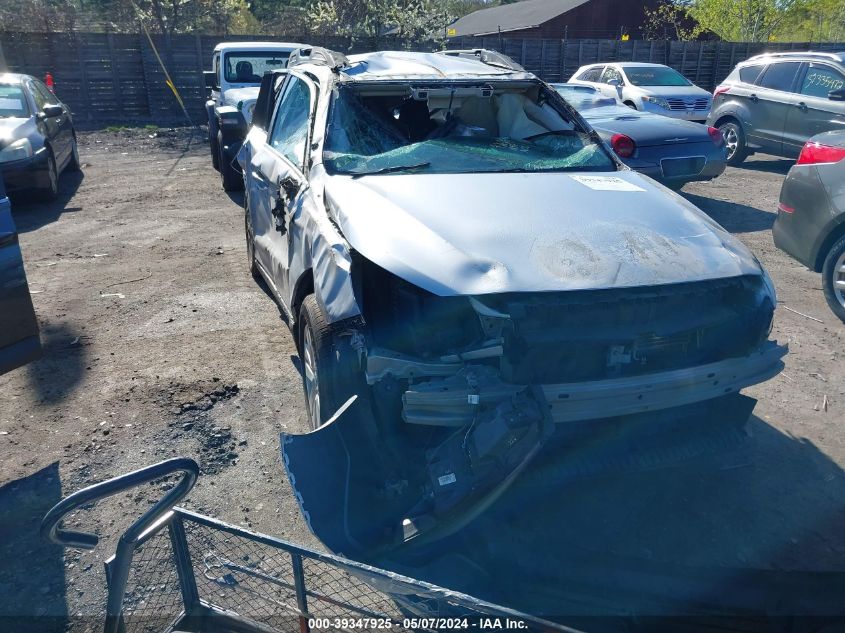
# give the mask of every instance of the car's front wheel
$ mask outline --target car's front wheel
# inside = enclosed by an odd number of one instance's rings
[[[56,162],[52,152],[48,150],[47,155],[47,180],[45,184],[38,189],[39,197],[43,200],[50,201],[55,199],[58,194],[58,172]]]
[[[748,151],[744,131],[737,121],[730,120],[719,125],[718,128],[724,137],[727,150],[726,160],[728,165],[736,166],[742,163],[748,156]]]
[[[249,208],[248,195],[244,195],[245,233],[248,263],[250,272],[254,279],[259,279],[259,271],[256,263],[254,230],[252,224]]]
[[[315,294],[310,294],[304,299],[299,312],[299,348],[302,365],[303,386],[310,426],[314,431],[324,424],[351,396],[359,393],[362,376],[355,366],[355,356],[345,340],[335,335],[316,299]]]
[[[226,191],[238,191],[244,189],[243,176],[224,155],[222,139],[218,135],[219,159],[219,169],[221,176],[222,187]]]
[[[824,295],[831,309],[839,319],[845,322],[845,236],[835,243],[825,259],[822,271]]]

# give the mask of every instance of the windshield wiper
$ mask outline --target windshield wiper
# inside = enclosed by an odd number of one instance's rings
[[[427,167],[432,163],[428,162],[420,163],[409,165],[402,165],[386,167],[372,171],[356,172],[347,172],[354,178],[359,178],[363,176],[392,173]]]

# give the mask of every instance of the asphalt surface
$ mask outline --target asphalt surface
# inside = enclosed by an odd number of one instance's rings
[[[20,631],[64,630],[69,616],[73,630],[95,630],[104,602],[102,561],[113,551],[116,536],[171,485],[165,482],[123,495],[72,516],[71,523],[102,534],[101,547],[90,553],[44,546],[36,534],[41,515],[61,497],[84,486],[175,455],[194,456],[204,473],[185,505],[208,515],[319,548],[301,517],[280,463],[277,433],[307,431],[296,351],[279,309],[247,272],[241,196],[223,193],[201,136],[179,131],[126,130],[80,134],[83,174],[63,176],[59,201],[47,205],[12,199],[45,351],[43,359],[0,378],[0,616],[32,614],[57,618],[18,626]],[[780,186],[790,162],[760,155],[710,183],[689,185],[682,193],[750,247],[770,272],[780,297],[772,336],[791,346],[783,374],[746,392],[758,401],[743,451],[711,449],[711,461],[580,481],[554,501],[534,498],[531,524],[512,514],[512,552],[535,554],[551,533],[582,551],[691,567],[816,572],[845,570],[845,362],[845,327],[826,308],[818,277],[773,247],[771,232]],[[578,517],[553,530],[541,530],[544,504],[550,518]]]

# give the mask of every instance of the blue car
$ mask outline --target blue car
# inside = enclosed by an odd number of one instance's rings
[[[675,190],[681,189],[687,182],[712,180],[722,174],[726,167],[726,145],[722,134],[718,129],[697,123],[634,110],[612,97],[605,96],[592,86],[573,84],[551,84],[554,89],[570,103],[613,149],[627,166],[654,179]]]
[[[10,204],[5,192],[3,178],[0,176],[0,374],[10,371],[39,357],[41,353],[38,324],[34,312],[23,264],[21,251],[15,226],[12,218]]]

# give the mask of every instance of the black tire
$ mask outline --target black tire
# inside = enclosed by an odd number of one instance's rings
[[[72,140],[72,144],[71,157],[67,165],[66,169],[71,172],[77,172],[81,170],[81,164],[79,156],[77,139],[74,133]]]
[[[218,143],[218,131],[217,126],[212,124],[212,120],[210,120],[208,129],[210,149],[213,168],[219,171],[220,159],[220,151]]]
[[[245,232],[248,263],[250,273],[254,279],[258,280],[261,276],[256,263],[255,250],[254,233],[251,222],[251,217],[249,211],[248,200],[248,196],[244,195],[244,202]]]
[[[220,147],[219,158],[221,181],[223,189],[228,192],[244,190],[243,175],[223,156],[223,145],[218,138],[218,146]]]
[[[344,338],[335,337],[329,324],[314,295],[310,294],[304,299],[299,312],[299,348],[302,365],[303,386],[310,425],[314,430],[323,424],[353,395],[358,395],[361,391],[362,373],[357,365],[357,356]],[[311,374],[317,378],[314,384]],[[316,403],[313,397],[316,388]]]
[[[721,131],[727,146],[727,164],[731,166],[735,166],[739,165],[745,161],[749,154],[746,143],[746,138],[743,130],[740,124],[734,120],[729,120],[720,124],[717,128]]]
[[[845,236],[834,244],[825,259],[822,270],[823,291],[828,304],[833,313],[845,323],[845,287],[836,287],[837,282],[845,284]]]
[[[59,176],[55,159],[51,150],[48,150],[47,160],[48,180],[48,185],[38,188],[37,193],[39,198],[44,201],[50,201],[55,200],[58,194],[58,178]]]

